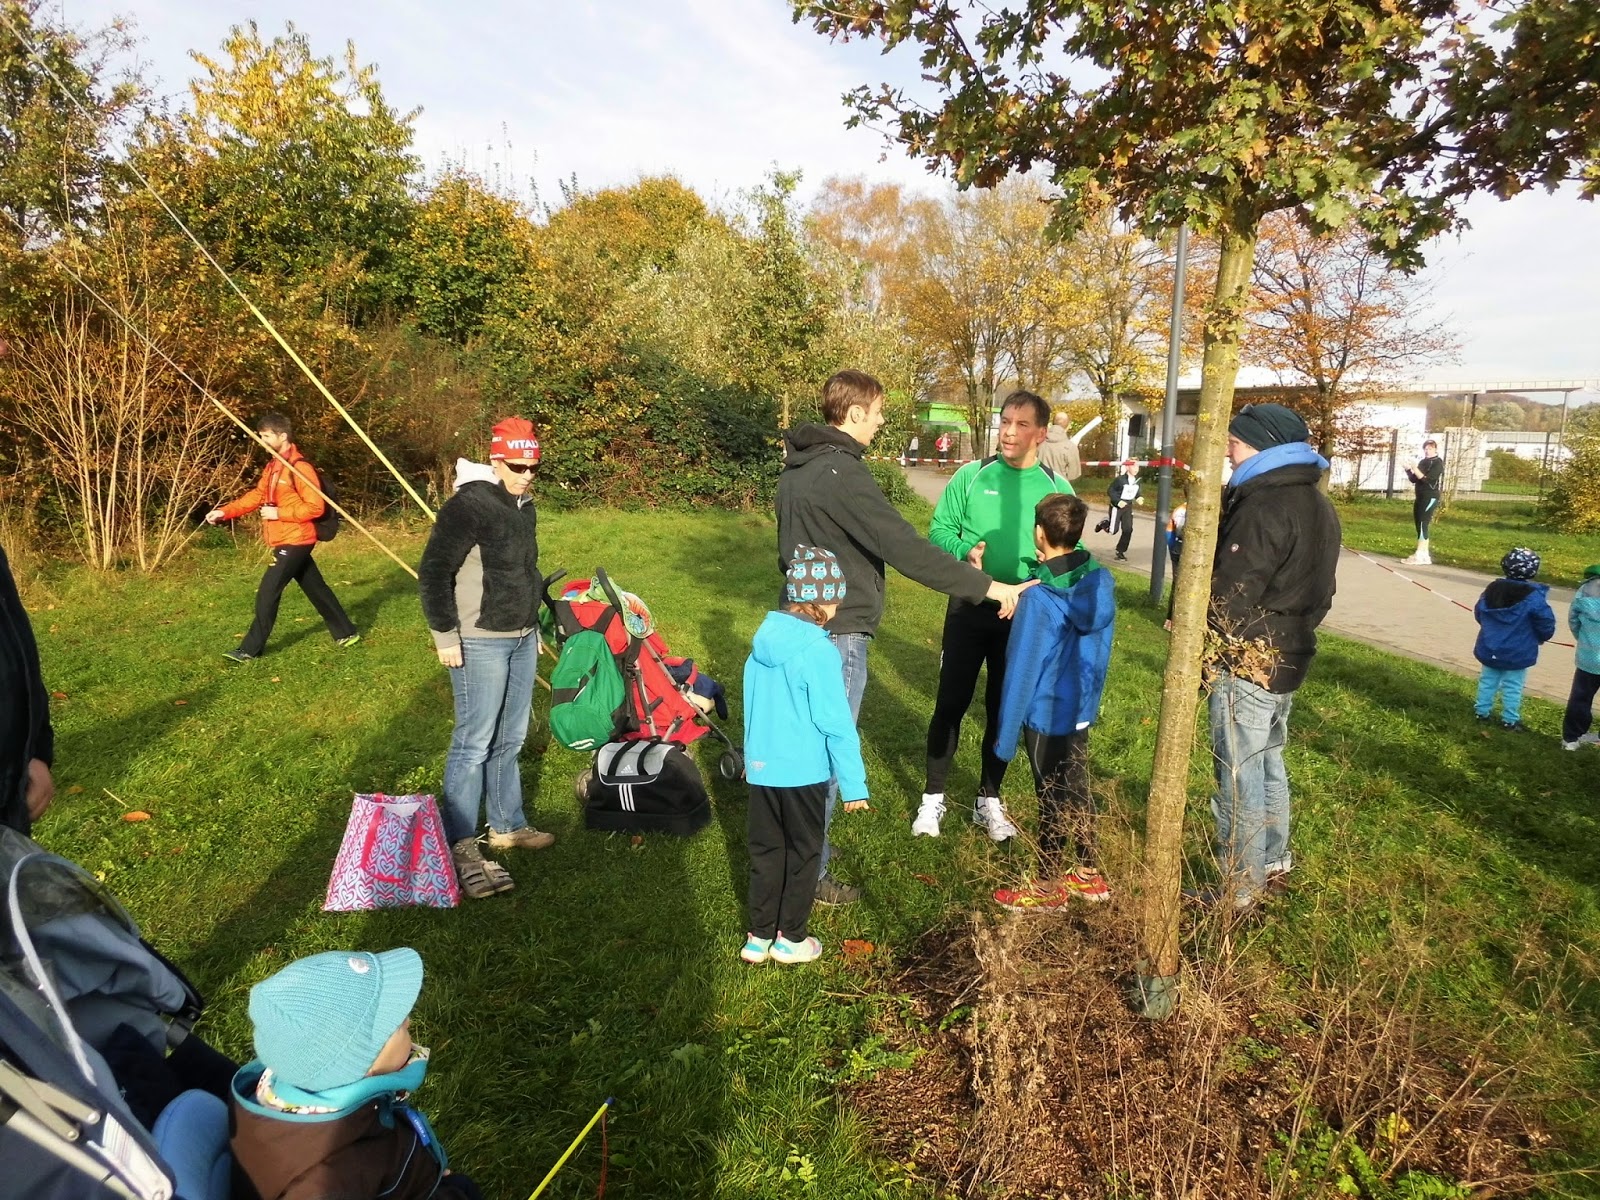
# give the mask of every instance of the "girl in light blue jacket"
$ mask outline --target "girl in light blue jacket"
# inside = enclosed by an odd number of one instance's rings
[[[1574,678],[1563,722],[1563,749],[1576,752],[1582,745],[1600,743],[1600,736],[1591,731],[1593,701],[1600,688],[1600,563],[1586,567],[1583,582],[1569,607],[1568,624],[1576,643]]]
[[[790,556],[783,609],[768,614],[756,634],[744,674],[745,754],[748,789],[747,844],[750,859],[749,930],[740,958],[749,963],[805,963],[820,957],[822,944],[806,931],[818,881],[828,783],[836,777],[846,812],[866,807],[868,793],[858,734],[849,709],[840,654],[824,629],[847,591],[836,557],[828,550],[799,545]]]

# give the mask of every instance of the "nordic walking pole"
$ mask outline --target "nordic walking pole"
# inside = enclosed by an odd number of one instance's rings
[[[529,1197],[529,1200],[536,1200],[571,1156],[614,1101],[615,1097],[608,1097],[595,1113]]]

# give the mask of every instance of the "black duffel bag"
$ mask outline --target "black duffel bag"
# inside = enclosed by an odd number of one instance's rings
[[[577,792],[584,805],[585,825],[591,829],[634,833],[661,832],[684,836],[695,833],[709,823],[711,815],[707,791],[694,759],[678,744],[664,741],[634,740],[605,744],[596,753],[593,767],[578,778]]]

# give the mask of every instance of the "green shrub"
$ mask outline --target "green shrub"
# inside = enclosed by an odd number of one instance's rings
[[[906,480],[903,472],[896,462],[868,461],[867,465],[886,498],[892,503],[898,506],[907,503],[915,497],[915,493]]]
[[[1542,464],[1537,460],[1523,458],[1507,450],[1491,450],[1487,453],[1490,464],[1489,478],[1497,481],[1536,484],[1540,478]]]

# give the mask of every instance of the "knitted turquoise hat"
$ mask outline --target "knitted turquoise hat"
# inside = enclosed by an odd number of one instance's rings
[[[379,953],[332,951],[297,960],[251,989],[249,1004],[257,1058],[281,1080],[304,1091],[318,1092],[356,1082],[367,1074],[384,1046],[410,1014],[420,992],[424,972],[420,955],[408,947]]]

